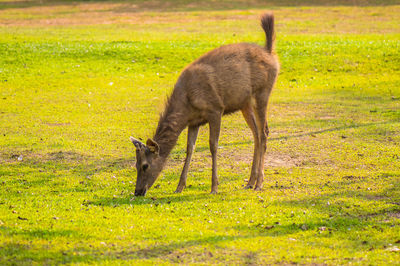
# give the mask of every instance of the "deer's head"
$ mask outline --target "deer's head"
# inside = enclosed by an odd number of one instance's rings
[[[153,185],[162,169],[162,163],[160,159],[159,152],[159,148],[158,144],[154,141],[150,139],[147,140],[146,144],[144,144],[138,140],[132,137],[130,137],[131,142],[135,145],[136,149],[136,160],[137,178],[135,192],[135,196],[144,196],[149,188]]]

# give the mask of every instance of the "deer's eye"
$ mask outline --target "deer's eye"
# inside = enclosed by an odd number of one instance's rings
[[[147,168],[148,170],[149,165],[147,164],[143,164],[142,166],[142,170],[145,171],[146,171]]]

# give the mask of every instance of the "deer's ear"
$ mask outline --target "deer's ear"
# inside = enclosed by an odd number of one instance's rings
[[[148,147],[151,152],[156,153],[158,154],[159,152],[159,145],[153,140],[149,138],[146,142],[146,146]]]
[[[135,145],[136,149],[140,150],[141,148],[145,146],[142,142],[136,139],[131,136],[130,139],[131,142]]]

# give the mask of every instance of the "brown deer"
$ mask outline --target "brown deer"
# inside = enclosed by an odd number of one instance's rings
[[[264,14],[261,18],[261,24],[266,36],[266,43],[264,48],[254,44],[243,43],[227,45],[214,49],[199,58],[184,69],[179,78],[160,118],[154,137],[144,144],[131,136],[130,139],[136,147],[136,158],[137,178],[135,196],[144,196],[149,188],[153,185],[163,168],[167,158],[175,144],[181,132],[188,126],[187,147],[186,158],[177,188],[175,192],[180,193],[186,185],[187,175],[191,158],[200,126],[209,123],[209,142],[212,159],[212,180],[211,193],[217,193],[218,180],[217,171],[217,152],[221,121],[221,116],[240,110],[241,111],[254,136],[254,152],[251,173],[246,188],[254,188],[261,191],[264,175],[264,158],[266,150],[267,137],[269,133],[266,114],[269,97],[279,72],[279,64],[277,56],[274,52],[274,14]]]

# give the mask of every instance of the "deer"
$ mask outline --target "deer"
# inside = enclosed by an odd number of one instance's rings
[[[274,14],[266,13],[261,16],[261,26],[265,33],[266,42],[264,47],[255,44],[241,43],[225,45],[210,51],[200,57],[187,66],[181,73],[160,117],[154,136],[144,143],[133,137],[129,137],[136,149],[136,162],[137,178],[135,192],[135,196],[144,196],[148,190],[154,183],[165,166],[167,158],[177,142],[179,136],[184,129],[188,128],[186,155],[185,161],[175,193],[181,193],[186,186],[188,171],[200,126],[209,123],[209,146],[212,158],[211,189],[211,194],[218,193],[217,156],[218,145],[222,116],[240,110],[253,135],[254,141],[254,151],[250,177],[245,188],[261,191],[264,178],[264,159],[267,147],[267,139],[269,132],[267,120],[267,108],[270,95],[276,81],[280,66],[275,49]]]

